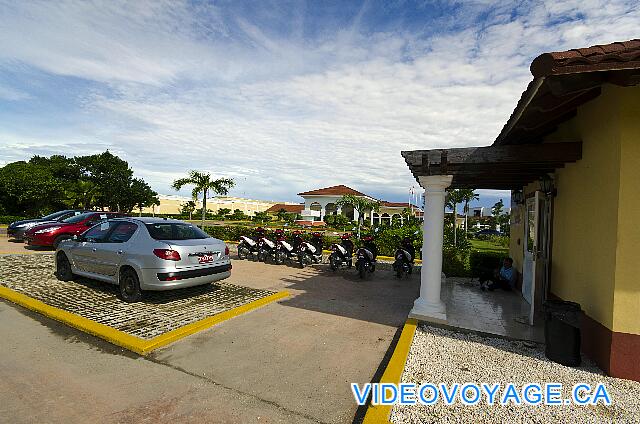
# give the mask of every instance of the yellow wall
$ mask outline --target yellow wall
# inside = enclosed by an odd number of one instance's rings
[[[556,132],[548,136],[544,142],[583,141],[582,159],[557,170],[555,174],[555,184],[558,193],[554,200],[553,237],[551,275],[551,292],[563,299],[578,302],[589,316],[613,331],[640,334],[640,285],[637,265],[640,258],[640,87],[623,87],[604,85],[601,96],[579,108],[576,117],[560,126]],[[524,238],[524,216],[521,209],[520,224],[512,227],[511,254],[515,260],[517,269],[521,270]],[[537,183],[529,185],[525,191],[529,192],[537,188]]]
[[[640,334],[640,180],[640,86],[632,89],[620,90],[620,102],[618,110],[621,123],[621,132],[619,200],[617,237],[618,241],[616,252],[616,266],[613,315],[613,331]]]

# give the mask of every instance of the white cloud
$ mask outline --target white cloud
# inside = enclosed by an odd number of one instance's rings
[[[89,91],[83,96],[84,110],[100,118],[82,127],[83,142],[35,142],[20,134],[7,134],[0,146],[0,157],[57,150],[71,155],[107,146],[125,158],[156,190],[169,193],[171,180],[194,168],[234,177],[239,183],[237,194],[293,201],[298,191],[342,183],[370,193],[396,194],[397,200],[403,200],[409,186],[415,184],[399,153],[403,150],[491,144],[531,78],[527,66],[538,53],[634,38],[640,14],[632,3],[587,1],[525,3],[515,7],[502,3],[465,3],[459,13],[444,22],[455,29],[435,34],[402,28],[380,31],[365,28],[365,18],[374,4],[364,7],[352,26],[313,38],[305,37],[305,20],[298,12],[290,33],[277,33],[249,16],[229,16],[214,6],[200,11],[178,2],[79,4],[68,5],[51,2],[0,6],[4,18],[0,30],[0,62],[25,64],[55,75],[73,76],[109,86],[109,91]]]

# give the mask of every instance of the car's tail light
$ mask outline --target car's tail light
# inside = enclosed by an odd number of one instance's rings
[[[154,255],[162,259],[166,260],[179,261],[181,258],[179,252],[174,250],[168,249],[154,249],[153,251]]]
[[[225,256],[229,256],[230,253],[229,248],[226,244],[225,246],[225,250],[224,254]]]

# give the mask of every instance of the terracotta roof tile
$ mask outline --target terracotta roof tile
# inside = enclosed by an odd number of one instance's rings
[[[335,195],[340,196],[345,195],[368,196],[360,192],[344,185],[339,185],[315,190],[299,193],[298,194],[299,196],[314,195]]]
[[[394,202],[382,201],[381,204],[382,206],[389,207],[399,207],[408,208],[412,206],[407,202]],[[411,205],[415,208],[419,208],[415,205]]]
[[[530,69],[534,77],[587,72],[612,70],[633,69],[640,67],[640,38],[627,41],[568,50],[567,51],[544,53],[533,60]]]
[[[266,212],[271,213],[276,213],[283,209],[288,213],[299,213],[304,209],[304,205],[302,204],[296,204],[292,205],[284,204],[276,204],[266,210]]]

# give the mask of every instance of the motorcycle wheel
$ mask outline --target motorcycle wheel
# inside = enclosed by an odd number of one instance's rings
[[[263,249],[261,249],[258,253],[257,257],[258,261],[267,263],[266,262],[267,252]]]
[[[276,252],[274,260],[277,265],[280,265],[284,263],[286,256],[284,252],[280,251],[279,251],[277,252]]]
[[[249,251],[244,244],[240,244],[238,247],[237,251],[238,253],[238,258],[242,260],[247,259],[248,255],[249,255]]]
[[[366,268],[363,262],[359,261],[356,264],[356,268],[358,271],[358,272],[360,279],[364,279],[366,275]]]
[[[299,257],[298,255],[298,262],[301,268],[304,268],[305,266],[304,255],[300,255]]]
[[[329,259],[330,267],[332,271],[337,271],[340,265],[340,261],[338,257],[337,256],[332,254]]]
[[[402,278],[404,271],[403,265],[394,263],[394,268],[396,272],[396,277],[398,278]]]

